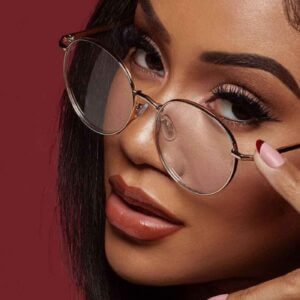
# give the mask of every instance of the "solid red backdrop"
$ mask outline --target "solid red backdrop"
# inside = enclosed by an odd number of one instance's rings
[[[58,38],[65,33],[83,29],[96,3],[96,0],[74,1],[68,0],[62,1],[54,0],[50,1],[30,0],[28,1],[4,1],[1,6],[0,17],[1,40],[0,45],[0,72],[1,76],[0,91],[1,104],[0,131],[1,135],[0,168],[1,196],[0,203],[0,298],[5,300],[36,299],[78,299],[63,260],[55,213],[56,197],[55,187],[56,165],[56,130],[58,115],[58,101],[64,87],[62,76],[62,50],[58,48]]]

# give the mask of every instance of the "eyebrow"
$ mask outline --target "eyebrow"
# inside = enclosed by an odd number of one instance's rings
[[[255,54],[235,53],[217,52],[211,51],[213,52],[205,52],[201,54],[200,59],[205,62],[212,63],[218,65],[226,65],[242,67],[258,69],[268,72],[275,76],[282,82],[300,99],[300,89],[295,79],[287,69],[282,65],[278,62],[271,58]]]
[[[271,58],[264,56],[256,54],[240,53],[232,53],[213,51],[206,51],[200,55],[200,60],[208,63],[217,64],[215,65],[234,66],[248,68],[259,69],[268,72],[276,77],[283,83],[300,99],[300,88],[297,83],[297,82],[290,72],[285,67],[275,60]],[[139,0],[141,7],[145,14],[147,20],[151,27],[165,42],[169,44],[171,40],[170,36],[168,32],[158,17],[154,10],[150,0]]]
[[[171,40],[170,36],[168,32],[160,20],[155,12],[151,3],[149,0],[140,0],[137,2],[139,2],[145,14],[147,20],[150,25],[155,32],[168,44],[169,44]]]

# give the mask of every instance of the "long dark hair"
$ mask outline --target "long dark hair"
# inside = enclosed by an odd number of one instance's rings
[[[175,287],[159,287],[136,285],[125,281],[112,270],[106,259],[104,248],[105,211],[104,169],[103,158],[103,137],[88,129],[79,119],[71,106],[67,95],[65,91],[61,99],[61,110],[59,126],[59,147],[58,170],[58,197],[62,230],[73,275],[77,285],[87,300],[100,300],[154,299],[178,299],[178,294]],[[117,23],[121,20],[133,20],[137,0],[103,0],[98,4],[88,24],[86,29],[104,25],[109,25]],[[285,0],[285,11],[291,23],[295,28],[299,28],[300,0]]]
[[[154,287],[131,284],[118,276],[111,268],[106,259],[104,248],[105,208],[105,203],[103,151],[103,137],[93,132],[81,123],[71,106],[67,95],[65,91],[61,99],[61,110],[59,128],[60,136],[58,166],[58,197],[63,236],[65,240],[75,281],[79,288],[88,300],[131,299],[152,299],[155,295],[155,299],[171,298],[175,300],[174,288],[164,287]],[[121,20],[133,20],[135,9],[137,4],[137,0],[105,0],[98,4],[88,24],[87,29],[102,25],[109,25],[117,23]],[[83,80],[78,83],[82,85]]]

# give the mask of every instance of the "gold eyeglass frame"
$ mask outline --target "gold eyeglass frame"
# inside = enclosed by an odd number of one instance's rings
[[[173,180],[181,186],[191,192],[198,195],[213,195],[224,189],[232,180],[236,172],[239,161],[253,161],[254,159],[252,154],[244,154],[239,152],[237,143],[231,131],[215,114],[199,104],[187,99],[173,99],[169,100],[163,104],[160,104],[153,100],[150,96],[145,94],[140,90],[135,90],[135,85],[130,72],[124,63],[122,59],[102,45],[95,39],[91,38],[93,35],[112,30],[121,25],[127,25],[123,23],[111,25],[98,27],[92,29],[68,34],[61,37],[59,41],[59,47],[65,51],[63,72],[67,92],[73,108],[83,123],[94,132],[103,135],[112,135],[117,134],[124,130],[131,122],[139,116],[140,111],[144,105],[136,99],[141,98],[156,109],[155,143],[161,161],[164,167]],[[167,165],[162,156],[158,140],[158,117],[165,106],[174,101],[177,101],[189,104],[199,109],[219,124],[224,130],[233,145],[230,154],[233,156],[234,160],[231,173],[224,185],[215,192],[207,193],[202,193],[184,184],[174,170]],[[80,41],[85,41],[93,44],[101,48],[117,61],[120,66],[125,72],[128,78],[132,91],[133,104],[131,113],[125,125],[118,131],[111,133],[98,132],[100,130],[86,119],[69,86],[66,71],[65,73],[66,59],[70,45]],[[277,148],[278,153],[283,153],[294,150],[300,149],[300,144],[294,144],[292,145]]]

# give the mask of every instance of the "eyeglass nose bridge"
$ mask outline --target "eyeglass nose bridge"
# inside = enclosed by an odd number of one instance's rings
[[[138,98],[135,96],[138,96],[144,99],[145,100],[158,111],[162,106],[163,105],[156,102],[156,101],[152,99],[149,95],[144,94],[141,90],[134,90],[133,93],[135,97],[135,104],[137,103],[136,99]]]
[[[133,89],[134,101],[134,111],[129,122],[129,123],[135,119],[140,116],[148,109],[149,105],[149,104],[154,108],[155,108],[157,112],[165,105],[158,103],[154,100],[148,95],[143,93],[141,90],[137,90]],[[245,161],[253,161],[254,159],[253,155],[247,154],[243,154],[238,151],[237,146],[235,141],[233,141],[233,148],[231,151],[231,155],[234,157],[238,160]],[[136,99],[140,97],[146,101],[146,103],[142,104],[141,102]]]
[[[163,105],[158,103],[152,99],[149,95],[144,94],[141,90],[133,90],[134,100],[134,107],[129,123],[130,123],[135,119],[140,116],[148,109],[149,105],[151,106],[158,112]],[[146,101],[146,103],[142,103],[142,102],[138,100],[138,96],[139,97]]]

